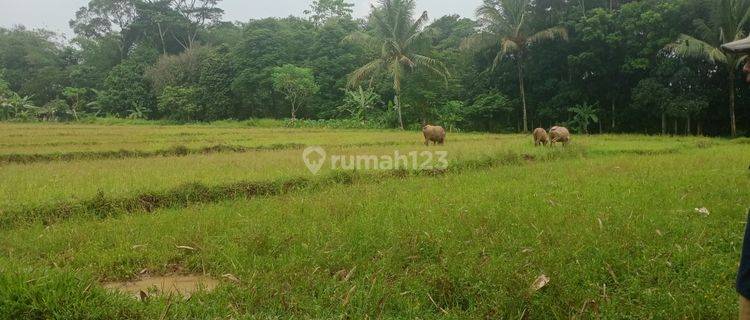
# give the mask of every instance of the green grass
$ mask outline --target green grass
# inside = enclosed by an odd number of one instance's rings
[[[342,130],[324,129],[264,128],[215,127],[204,125],[166,126],[81,125],[77,124],[0,124],[0,155],[13,154],[42,154],[76,152],[117,151],[123,150],[138,151],[154,151],[179,146],[195,148],[221,144],[251,147],[295,143],[330,144],[333,140],[338,144],[351,144],[392,142],[398,143],[419,141],[419,137],[412,132],[408,133],[393,131],[377,131],[378,140],[374,140],[370,130]],[[479,136],[477,133],[465,136]]]
[[[103,217],[92,214],[74,215],[45,226],[39,223],[13,225],[0,233],[0,318],[210,318],[520,318],[539,319],[598,318],[615,319],[732,318],[737,312],[733,284],[750,196],[750,143],[702,138],[666,138],[635,136],[576,137],[570,149],[533,148],[529,136],[460,135],[442,149],[450,151],[453,169],[439,175],[360,172],[347,179],[315,184],[338,174],[328,171],[322,176],[311,176],[301,164],[300,149],[165,157],[63,161],[0,166],[0,191],[5,209],[51,206],[62,201],[126,198],[149,192],[167,194],[188,183],[200,183],[211,189],[236,183],[303,180],[314,184],[250,199],[218,196],[205,201]],[[161,296],[145,304],[101,288],[100,282],[135,278],[144,269],[150,274],[205,274],[218,278],[229,272],[241,282],[224,281],[215,292],[195,294],[190,300],[177,302]],[[395,150],[422,150],[417,133],[332,130],[329,143],[336,152],[386,154]],[[344,146],[352,141],[378,140],[392,134],[412,143],[382,146]],[[550,283],[537,293],[528,292],[533,281],[542,273],[550,277]],[[146,138],[162,129],[127,127]],[[711,210],[706,218],[694,212],[701,206]],[[311,146],[317,141],[304,138],[296,142]],[[181,250],[176,246],[191,246],[197,251]],[[225,129],[208,129],[211,136]]]

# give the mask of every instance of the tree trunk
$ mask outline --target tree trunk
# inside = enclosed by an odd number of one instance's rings
[[[735,103],[736,99],[735,95],[735,73],[733,67],[734,66],[730,66],[729,77],[730,102],[729,109],[730,115],[730,119],[731,135],[733,138],[737,136],[736,124],[735,113]]]
[[[396,94],[394,98],[394,99],[396,103],[396,107],[398,116],[399,126],[401,130],[404,130],[405,129],[403,121],[402,114],[400,98],[400,94]]]
[[[399,125],[401,130],[405,129],[402,116],[401,103],[401,89],[400,66],[396,66],[397,70],[395,70],[394,75],[394,86],[395,96],[394,98],[398,115]]]
[[[691,135],[691,117],[692,116],[688,115],[686,121],[686,135]]]
[[[524,75],[522,63],[523,62],[519,61],[517,63],[518,72],[519,84],[520,93],[522,101],[523,123],[523,131],[524,133],[528,132],[528,127],[527,106],[525,92]]]
[[[666,113],[664,112],[662,112],[661,117],[661,121],[662,125],[661,132],[662,135],[666,135],[667,127],[666,129],[667,125]]]
[[[583,17],[586,18],[586,9],[585,0],[580,0],[582,13]]]
[[[165,34],[162,29],[161,21],[157,23],[158,29],[158,30],[162,46],[164,56],[165,55],[167,54],[166,48],[166,44],[164,36]]]
[[[676,117],[674,120],[674,134],[675,136],[678,135],[678,120]]]
[[[613,133],[614,131],[616,126],[615,113],[615,100],[616,99],[612,98],[611,105],[611,129]]]

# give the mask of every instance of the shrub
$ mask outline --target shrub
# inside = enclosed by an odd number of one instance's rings
[[[168,119],[182,121],[193,121],[200,118],[201,114],[200,115],[201,108],[196,104],[199,94],[199,90],[194,87],[177,87],[167,86],[159,97],[157,106],[160,113],[167,115]]]

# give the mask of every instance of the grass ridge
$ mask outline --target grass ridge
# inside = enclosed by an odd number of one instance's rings
[[[545,154],[541,157],[523,153],[503,152],[496,155],[452,163],[448,169],[410,170],[405,169],[373,172],[353,171],[335,171],[328,174],[310,178],[302,177],[269,181],[244,181],[212,186],[200,183],[187,183],[168,190],[148,192],[133,196],[111,197],[101,193],[89,199],[65,202],[45,206],[6,211],[0,215],[0,231],[27,224],[39,222],[47,225],[78,216],[94,217],[100,219],[141,212],[148,213],[159,209],[184,207],[204,203],[212,203],[227,200],[286,194],[295,190],[311,190],[333,184],[350,184],[363,181],[370,182],[378,182],[388,179],[421,176],[439,176],[450,173],[458,173],[470,170],[480,170],[502,165],[521,165],[535,161],[548,161],[583,156],[585,152],[581,149],[569,149]]]
[[[377,183],[389,179],[397,179],[421,176],[437,176],[460,173],[467,171],[489,169],[497,166],[516,165],[525,165],[536,162],[544,162],[586,157],[626,155],[647,156],[655,156],[679,153],[696,147],[673,148],[661,150],[617,150],[613,151],[591,150],[582,146],[569,147],[538,154],[520,153],[512,151],[503,151],[493,155],[487,155],[474,159],[452,162],[447,169],[411,170],[406,169],[382,171],[335,171],[328,174],[312,177],[300,177],[266,181],[243,181],[226,184],[210,185],[194,182],[184,184],[167,190],[147,192],[133,196],[112,197],[102,193],[88,199],[58,203],[40,207],[32,207],[0,212],[0,230],[7,230],[21,225],[41,222],[47,225],[78,216],[104,219],[124,214],[146,213],[165,208],[180,208],[202,203],[213,203],[226,200],[281,195],[297,190],[312,190],[334,184],[351,184],[359,182]]]
[[[226,144],[219,144],[196,148],[192,148],[182,145],[177,145],[169,148],[151,151],[136,150],[94,151],[70,152],[42,153],[32,153],[26,154],[20,153],[0,154],[0,165],[7,164],[29,164],[43,162],[90,160],[163,157],[175,156],[179,157],[183,156],[222,153],[241,153],[261,151],[298,150],[305,148],[310,145],[301,143],[280,143],[251,147]],[[416,144],[416,142],[385,141],[385,142],[352,143],[348,144],[319,145],[322,147],[335,148],[378,147]],[[481,141],[481,138],[467,138],[460,141]]]
[[[252,147],[248,147],[233,145],[220,144],[197,148],[190,148],[180,145],[153,151],[131,150],[101,151],[67,152],[51,153],[21,154],[17,153],[0,155],[0,164],[27,164],[41,162],[112,159],[162,157],[171,156],[184,156],[200,154],[227,153],[238,153],[256,151],[269,151],[293,149],[300,149],[305,147],[305,144],[294,143],[286,144],[273,144],[264,146]]]

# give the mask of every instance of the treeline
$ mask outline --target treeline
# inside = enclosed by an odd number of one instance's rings
[[[92,0],[69,22],[76,36],[69,41],[59,41],[59,35],[43,30],[30,30],[20,26],[0,30],[0,120],[70,121],[90,117],[111,117],[189,121],[262,118],[344,119],[371,127],[417,127],[426,122],[441,124],[453,130],[516,132],[564,123],[580,132],[617,132],[725,135],[750,133],[749,93],[738,57],[724,55],[717,47],[746,35],[750,0],[651,0],[629,1],[607,0],[486,0],[477,11],[478,20],[451,15],[432,20],[414,11],[414,0],[380,0],[363,20],[352,17],[352,5],[342,0],[317,0],[299,17],[271,18],[232,23],[224,20],[219,0]]]

